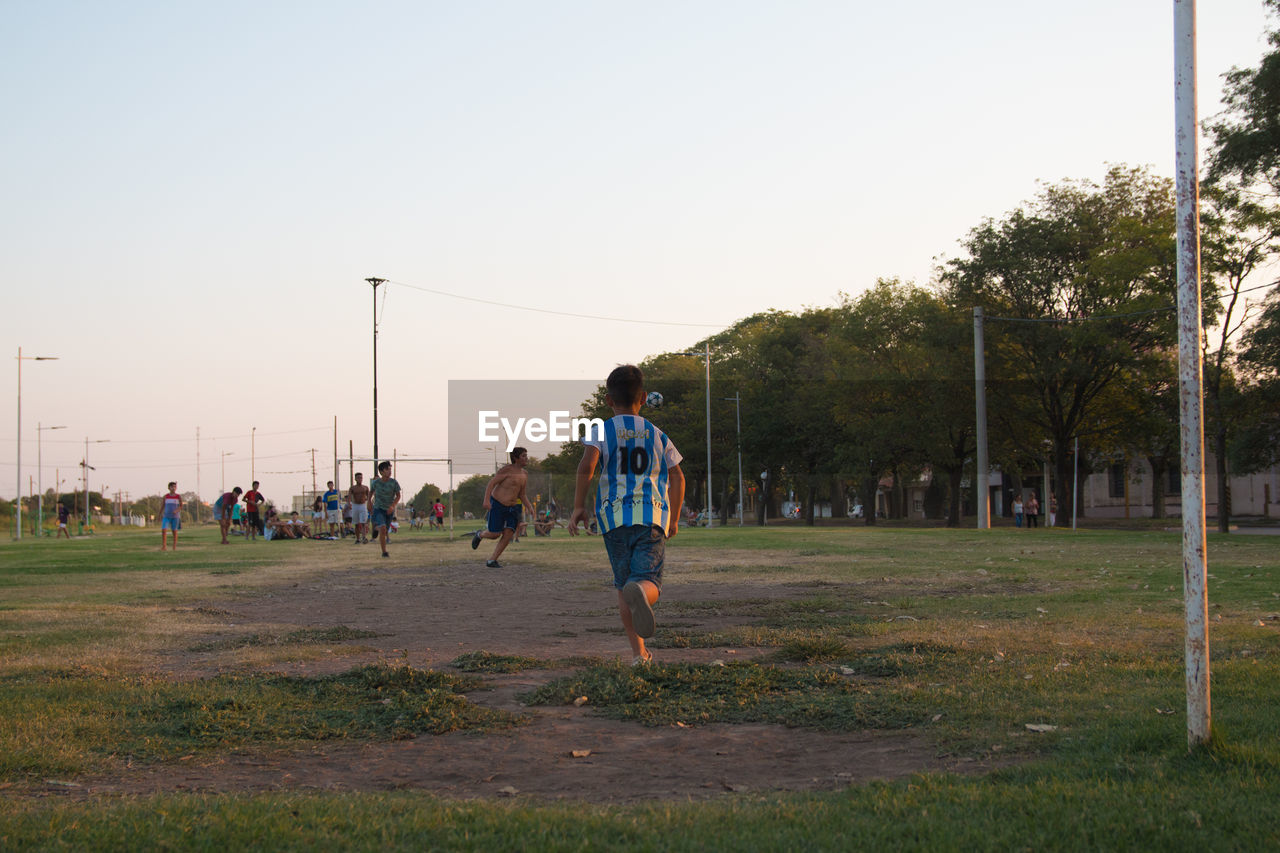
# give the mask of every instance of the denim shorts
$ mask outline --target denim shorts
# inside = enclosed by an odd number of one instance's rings
[[[383,527],[389,528],[393,518],[392,514],[386,509],[375,507],[371,511],[372,525],[374,528]]]
[[[607,532],[602,536],[614,575],[614,588],[621,589],[630,581],[646,580],[661,588],[666,536],[662,530],[654,526],[631,525],[616,528]]]
[[[179,518],[162,517],[161,522],[162,531],[167,530],[171,530],[176,531],[180,530],[181,524]]]

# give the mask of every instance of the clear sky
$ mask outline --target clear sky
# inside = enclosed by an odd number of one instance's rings
[[[171,479],[195,489],[198,428],[201,494],[212,500],[222,481],[247,487],[252,457],[267,497],[284,500],[310,484],[313,447],[321,485],[332,473],[335,416],[341,453],[371,454],[373,275],[393,282],[378,291],[379,443],[383,455],[444,457],[448,379],[601,379],[614,365],[681,348],[751,312],[824,305],[888,276],[925,283],[970,227],[1035,195],[1036,181],[1102,177],[1107,163],[1144,164],[1173,175],[1173,0],[836,2],[816,0],[440,2],[6,0],[0,38],[0,265],[9,366],[0,378],[0,498],[16,493],[17,352],[60,360],[22,363],[22,490],[36,473],[38,423],[68,429],[42,432],[43,485],[77,477],[88,437],[93,489],[154,495]],[[1260,0],[1200,2],[1198,29],[1201,115],[1216,113],[1223,71],[1257,63],[1267,20]],[[402,468],[405,488],[447,481],[443,466]]]

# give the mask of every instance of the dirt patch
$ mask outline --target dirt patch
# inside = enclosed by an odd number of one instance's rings
[[[171,791],[235,792],[279,790],[369,791],[415,789],[460,798],[515,796],[600,802],[701,799],[729,792],[830,790],[875,779],[893,779],[929,771],[980,772],[990,768],[982,760],[938,757],[936,746],[919,733],[874,731],[836,734],[757,724],[654,728],[597,717],[590,707],[526,707],[516,698],[566,671],[528,670],[514,674],[485,676],[486,688],[468,695],[474,702],[528,716],[528,724],[497,734],[454,734],[389,743],[324,743],[303,751],[236,752],[158,765],[134,765],[108,778],[83,779],[70,795],[137,794]],[[224,622],[199,643],[169,653],[162,666],[174,678],[200,678],[251,667],[220,642],[272,629],[280,632],[341,627],[376,635],[352,641],[340,654],[270,665],[272,671],[308,675],[335,672],[378,660],[440,670],[468,651],[530,656],[547,661],[577,657],[630,658],[618,621],[614,596],[604,572],[512,563],[503,570],[487,570],[479,561],[427,566],[406,548],[388,562],[351,566],[349,559],[306,578],[257,590],[237,598],[193,602],[194,611]],[[812,596],[813,584],[732,584],[670,581],[663,596],[667,605],[698,603],[671,616],[686,630],[716,630],[725,620],[710,603]],[[658,661],[703,662],[759,654],[752,648],[654,649]]]

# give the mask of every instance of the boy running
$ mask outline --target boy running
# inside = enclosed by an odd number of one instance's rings
[[[168,482],[168,493],[164,496],[161,522],[162,538],[162,551],[166,551],[166,537],[168,531],[172,531],[173,549],[176,553],[177,536],[180,529],[180,516],[182,504],[181,496],[176,491],[176,482]]]
[[[522,447],[515,447],[510,454],[511,463],[502,467],[487,484],[482,504],[487,513],[487,529],[476,530],[473,534],[471,544],[472,550],[477,549],[482,539],[497,539],[493,554],[486,562],[487,568],[503,568],[497,559],[518,533],[522,523],[522,509],[527,506],[532,514],[533,508],[526,497],[527,475],[525,469],[529,463],[528,451]]]
[[[669,438],[639,413],[645,397],[642,372],[635,365],[623,365],[613,370],[606,381],[606,401],[615,416],[606,422],[603,436],[590,434],[583,439],[584,453],[577,469],[574,507],[567,530],[576,536],[578,524],[587,520],[585,501],[589,483],[598,462],[601,466],[595,504],[595,512],[613,571],[620,615],[633,655],[633,666],[647,663],[653,658],[643,642],[657,631],[652,607],[659,599],[666,539],[676,536],[686,483],[680,465],[682,457]]]

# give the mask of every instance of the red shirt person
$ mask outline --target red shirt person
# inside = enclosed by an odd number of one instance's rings
[[[242,500],[245,505],[245,511],[247,528],[246,535],[253,538],[264,531],[263,524],[260,514],[259,506],[265,499],[258,489],[260,481],[253,481],[251,489],[243,494]]]

